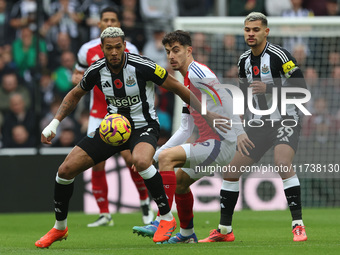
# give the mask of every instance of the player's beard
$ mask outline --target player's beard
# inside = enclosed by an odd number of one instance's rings
[[[258,45],[257,41],[254,41],[251,43],[246,42],[249,47],[256,47]]]
[[[109,66],[113,69],[118,69],[123,65],[124,57],[124,51],[121,56],[121,59],[119,63],[115,64],[111,64],[108,60],[109,59],[106,59]]]

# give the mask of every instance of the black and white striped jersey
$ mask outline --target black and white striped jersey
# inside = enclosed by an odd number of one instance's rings
[[[146,57],[130,53],[125,53],[125,61],[123,69],[117,74],[112,73],[107,66],[105,58],[100,59],[91,65],[85,72],[80,85],[85,91],[90,91],[96,85],[104,93],[107,104],[107,111],[110,113],[118,113],[123,115],[129,119],[133,128],[141,128],[154,123],[158,123],[158,118],[154,106],[154,84],[161,85],[166,79],[168,74],[165,69]]]
[[[266,110],[271,108],[273,99],[272,96],[272,88],[274,87],[278,88],[278,102],[276,110],[271,115],[258,115],[252,114],[251,119],[255,120],[259,119],[263,120],[268,119],[272,120],[293,119],[299,122],[298,108],[294,105],[288,104],[286,109],[287,115],[282,117],[281,112],[281,97],[280,88],[285,86],[290,87],[300,87],[307,88],[301,71],[297,65],[295,58],[285,49],[277,45],[267,42],[262,54],[258,56],[254,56],[250,50],[246,51],[240,56],[238,64],[239,70],[239,85],[245,96],[245,110],[247,107],[247,89],[252,82],[256,80],[259,80],[267,84],[267,93],[259,95],[254,95],[252,100],[254,108],[258,110]]]

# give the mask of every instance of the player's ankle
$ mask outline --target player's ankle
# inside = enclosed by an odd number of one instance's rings
[[[173,216],[170,210],[167,214],[163,215],[160,216],[160,220],[171,221],[173,218]]]

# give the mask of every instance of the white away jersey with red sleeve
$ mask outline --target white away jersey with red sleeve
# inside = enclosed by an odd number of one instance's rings
[[[77,63],[75,68],[79,71],[84,72],[91,64],[100,59],[104,57],[104,55],[101,49],[101,38],[96,38],[84,44],[80,49],[77,55]],[[96,118],[104,118],[107,113],[107,106],[104,95],[96,85],[91,91],[90,98],[90,115]],[[138,50],[135,45],[131,43],[126,41],[126,47],[125,52],[128,52],[138,54]]]
[[[201,102],[202,95],[206,95],[207,107],[208,111],[217,113],[223,116],[227,117],[231,120],[233,119],[240,123],[239,116],[233,116],[233,109],[232,98],[226,89],[220,88],[216,88],[220,83],[215,74],[206,66],[200,63],[194,61],[189,65],[187,74],[184,79],[184,85],[188,87],[196,96]],[[239,134],[244,132],[242,127],[237,127],[234,124],[231,129],[226,134],[217,129],[218,133],[215,133],[200,113],[189,107],[190,114],[193,116],[194,123],[197,127],[199,132],[199,137],[197,142],[203,142],[209,139],[221,140],[225,139],[232,142],[236,141],[236,138]]]

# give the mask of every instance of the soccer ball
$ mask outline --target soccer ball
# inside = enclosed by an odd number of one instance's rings
[[[119,114],[110,114],[103,119],[100,125],[99,132],[101,139],[106,143],[113,146],[118,146],[124,144],[129,138],[131,134],[131,125],[128,119],[125,117]]]

